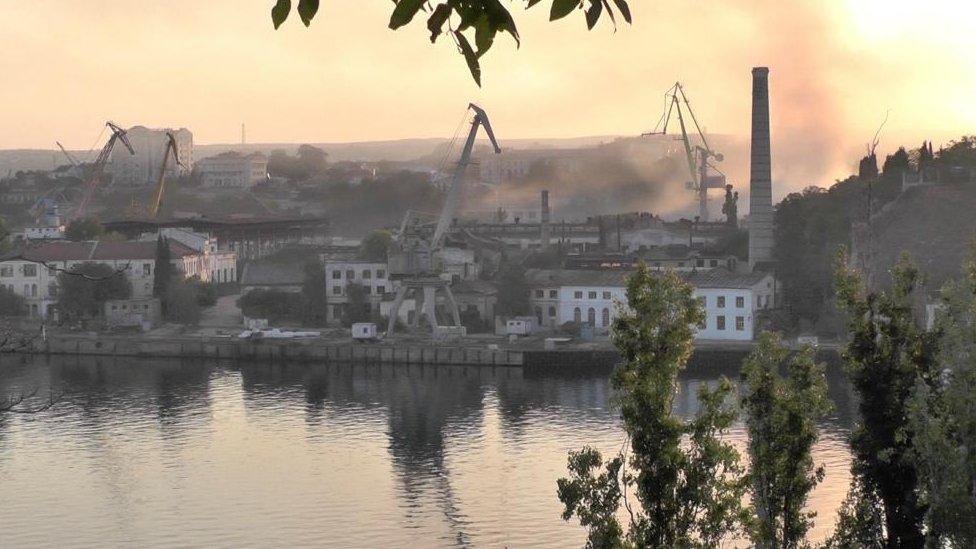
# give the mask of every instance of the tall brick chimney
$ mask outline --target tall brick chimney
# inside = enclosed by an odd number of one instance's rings
[[[551,232],[550,221],[549,190],[541,190],[541,213],[540,236],[540,242],[542,250],[547,250],[550,245]]]
[[[758,265],[767,264],[773,260],[773,218],[771,168],[768,79],[769,69],[765,67],[755,67],[752,71],[753,79],[752,102],[751,166],[750,189],[749,241],[749,266],[754,268]]]

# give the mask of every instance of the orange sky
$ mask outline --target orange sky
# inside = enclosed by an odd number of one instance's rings
[[[661,113],[661,93],[679,78],[685,85],[699,117],[710,132],[748,133],[750,67],[770,65],[774,149],[798,151],[825,167],[824,178],[850,170],[888,108],[893,110],[879,150],[928,138],[939,142],[976,130],[976,60],[970,40],[976,33],[976,8],[971,0],[631,0],[635,23],[613,32],[607,21],[588,33],[581,16],[550,24],[544,5],[523,13],[520,1],[510,3],[524,38],[521,50],[502,36],[484,62],[484,89],[477,89],[448,40],[431,47],[422,22],[395,33],[385,28],[391,6],[387,0],[323,0],[319,18],[306,30],[295,17],[275,33],[268,18],[272,0],[37,0],[6,3],[0,25],[6,43],[0,64],[5,83],[0,90],[0,148],[53,148],[56,139],[70,148],[89,149],[107,118],[125,125],[187,126],[199,143],[238,142],[241,122],[247,122],[249,142],[350,141],[451,135],[469,99],[487,107],[499,137],[562,137],[604,134],[637,134],[652,127]]]

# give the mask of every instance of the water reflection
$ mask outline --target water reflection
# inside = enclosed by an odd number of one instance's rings
[[[560,520],[554,480],[565,473],[566,451],[588,444],[613,453],[624,438],[608,401],[611,393],[607,376],[525,377],[520,369],[503,368],[253,364],[109,359],[39,358],[32,362],[4,363],[0,391],[27,387],[65,391],[64,401],[46,415],[0,419],[0,479],[13,495],[10,505],[0,507],[0,544],[5,546],[206,545],[263,546],[570,546],[582,544],[583,531]],[[828,479],[811,504],[821,513],[816,532],[825,533],[846,487],[847,452],[843,442],[855,411],[851,393],[838,368],[829,369],[828,382],[836,413],[826,422],[816,458],[827,465]],[[718,375],[737,376],[737,364],[714,364],[683,376],[676,408],[683,415],[697,411],[697,387],[716,384]],[[744,434],[738,428],[732,438],[741,446]]]

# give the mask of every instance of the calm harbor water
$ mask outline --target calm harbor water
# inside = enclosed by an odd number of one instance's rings
[[[39,415],[6,415],[0,419],[1,547],[271,547],[580,547],[585,533],[576,523],[562,522],[554,482],[565,474],[566,452],[586,444],[614,453],[624,440],[614,411],[608,407],[609,385],[606,376],[531,378],[518,369],[336,365],[240,365],[211,362],[61,357],[27,359],[7,356],[0,358],[0,392],[31,388],[64,393],[59,404]],[[832,529],[835,510],[847,490],[849,457],[845,441],[855,406],[840,372],[831,370],[828,380],[837,411],[824,424],[815,458],[826,466],[827,477],[812,497],[811,508],[819,512],[814,535],[819,539]],[[683,376],[679,412],[694,413],[695,388],[724,374],[736,378],[739,364],[717,365]],[[730,435],[741,445],[744,434],[739,427]]]

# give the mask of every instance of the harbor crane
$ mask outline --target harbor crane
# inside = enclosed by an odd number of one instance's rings
[[[109,120],[105,126],[111,130],[112,134],[90,167],[88,174],[83,185],[84,193],[72,217],[76,219],[83,217],[88,205],[93,197],[98,184],[104,172],[105,167],[117,142],[121,141],[131,155],[136,154],[126,135],[126,131]]]
[[[158,215],[164,193],[166,172],[170,156],[172,156],[177,165],[185,168],[184,164],[179,158],[177,142],[175,138],[171,132],[167,132],[167,139],[163,155],[162,163],[158,180],[155,189],[152,203],[148,212],[151,218],[155,219]]]
[[[447,232],[454,219],[460,198],[465,172],[471,161],[471,155],[479,129],[484,128],[496,155],[501,152],[487,115],[482,108],[472,103],[467,107],[474,115],[469,132],[458,161],[439,216],[432,234],[421,223],[416,213],[407,211],[389,255],[389,278],[400,282],[389,318],[387,334],[393,335],[402,302],[411,293],[419,297],[421,305],[417,307],[418,311],[413,320],[415,326],[419,321],[420,311],[425,314],[432,327],[437,325],[436,310],[437,291],[443,291],[455,325],[461,326],[460,314],[448,281],[440,277],[444,267],[438,255],[442,249]]]
[[[60,142],[56,141],[57,145],[64,155],[68,160],[72,167],[77,168],[81,165]]]
[[[685,186],[697,193],[699,205],[699,220],[708,221],[709,217],[707,200],[709,189],[726,189],[726,177],[711,164],[712,160],[721,162],[724,155],[711,149],[703,132],[693,112],[689,101],[680,82],[676,82],[665,94],[665,110],[654,131],[643,134],[644,136],[657,135],[667,135],[667,130],[673,114],[677,117],[681,134],[677,139],[683,143],[691,179]],[[686,114],[691,120],[700,140],[701,145],[692,145],[686,126]],[[718,173],[709,174],[713,170]]]

